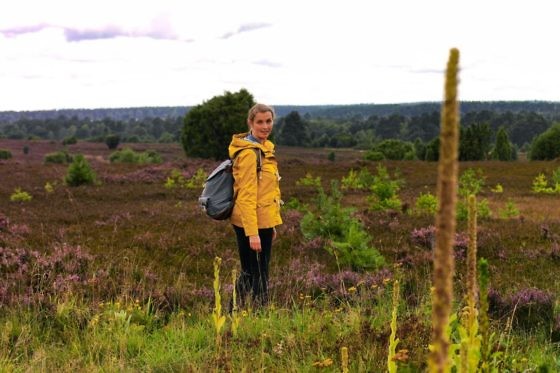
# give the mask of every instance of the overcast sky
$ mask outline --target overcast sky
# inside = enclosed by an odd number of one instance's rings
[[[296,0],[271,1],[227,0],[16,0],[0,0],[0,110],[40,110],[44,109],[198,105],[216,95],[245,88],[260,102],[276,105],[286,105],[420,102],[441,100],[444,69],[450,48],[459,47],[461,68],[459,94],[461,100],[537,100],[560,101],[560,49],[557,0],[440,0]]]

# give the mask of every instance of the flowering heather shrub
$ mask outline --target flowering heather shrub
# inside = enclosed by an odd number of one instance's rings
[[[435,243],[435,226],[431,225],[424,228],[413,229],[410,236],[411,241],[414,245],[428,249],[431,249]],[[465,252],[468,246],[468,235],[464,233],[460,232],[455,234],[455,239],[454,243],[455,253],[457,257],[464,257]]]
[[[71,290],[75,290],[87,284],[91,278],[89,271],[93,257],[82,251],[79,246],[75,247],[64,245],[55,249],[53,253],[49,255],[23,249],[0,248],[0,281],[3,285],[0,298],[0,307],[20,304],[29,305],[37,305],[49,300],[50,296],[60,294]]]
[[[303,212],[294,209],[290,209],[283,212],[284,222],[281,228],[285,233],[291,234],[300,230],[300,222],[303,216]]]
[[[0,214],[0,231],[8,231],[9,225],[9,221],[8,217],[1,213]]]
[[[316,294],[328,294],[337,297],[346,297],[356,292],[368,290],[377,292],[384,288],[384,286],[393,276],[391,272],[387,269],[382,269],[375,272],[369,272],[363,273],[347,270],[334,273],[325,273],[325,266],[316,262],[309,263],[308,261],[297,258],[291,261],[285,271],[283,271],[286,275],[280,277],[273,276],[270,283],[270,288],[273,289],[279,301],[289,301],[289,297],[295,294],[303,294],[307,295]]]
[[[549,331],[554,320],[554,310],[555,298],[551,293],[535,288],[525,288],[507,297],[503,297],[495,289],[490,289],[488,294],[489,308],[489,314],[495,318],[513,317],[512,321],[512,325],[525,330],[543,329]]]
[[[136,183],[164,183],[173,167],[169,164],[158,165],[148,166],[136,171],[126,174],[117,174],[111,173],[102,175],[103,182],[108,183],[117,183],[121,184]]]
[[[553,320],[553,313],[555,300],[552,294],[535,288],[526,288],[510,296],[508,300],[511,307],[515,307],[514,319],[513,317],[514,324],[526,330],[542,328],[549,331]]]

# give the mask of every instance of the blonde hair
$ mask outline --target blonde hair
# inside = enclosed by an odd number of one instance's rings
[[[248,113],[248,122],[252,122],[254,119],[257,113],[263,113],[270,112],[272,115],[273,120],[275,117],[275,113],[273,108],[267,105],[259,103],[258,103],[251,107],[251,108]]]

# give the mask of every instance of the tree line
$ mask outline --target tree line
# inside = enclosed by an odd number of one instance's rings
[[[109,136],[118,136],[121,142],[178,142],[183,124],[183,117],[148,117],[141,119],[116,120],[108,117],[98,120],[80,119],[76,116],[68,117],[61,115],[55,118],[39,119],[22,118],[12,123],[0,123],[0,137],[11,139],[44,139],[65,141],[74,140],[98,141],[103,142]]]
[[[194,107],[101,109],[30,112],[0,112],[0,137],[12,139],[33,139],[106,141],[108,136],[117,137],[122,142],[181,142],[191,148],[199,146],[203,148],[217,138],[226,143],[236,130],[242,131],[246,129],[244,110],[249,103],[254,102],[253,96],[243,89],[236,93],[226,92]],[[416,103],[418,104],[314,106],[278,106],[273,138],[280,145],[311,147],[355,148],[367,150],[380,153],[392,153],[384,157],[404,156],[416,159],[430,160],[437,156],[437,141],[440,123],[439,103]],[[560,120],[557,103],[537,102],[462,102],[460,156],[462,160],[483,160],[497,157],[496,148],[503,154],[508,148],[514,160],[518,151],[528,151],[537,137],[549,130]],[[225,152],[217,151],[211,157],[225,156]],[[110,116],[94,119],[101,113]],[[497,142],[508,145],[497,147]],[[20,115],[19,119],[13,120],[16,114]],[[199,156],[206,156],[203,150]]]

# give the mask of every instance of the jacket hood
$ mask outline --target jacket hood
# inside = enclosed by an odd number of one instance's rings
[[[245,149],[256,148],[260,149],[265,155],[268,153],[274,153],[274,145],[271,141],[267,140],[262,144],[253,142],[245,139],[249,132],[232,135],[232,140],[229,146],[228,151],[230,158],[234,158],[236,154],[240,151]]]

